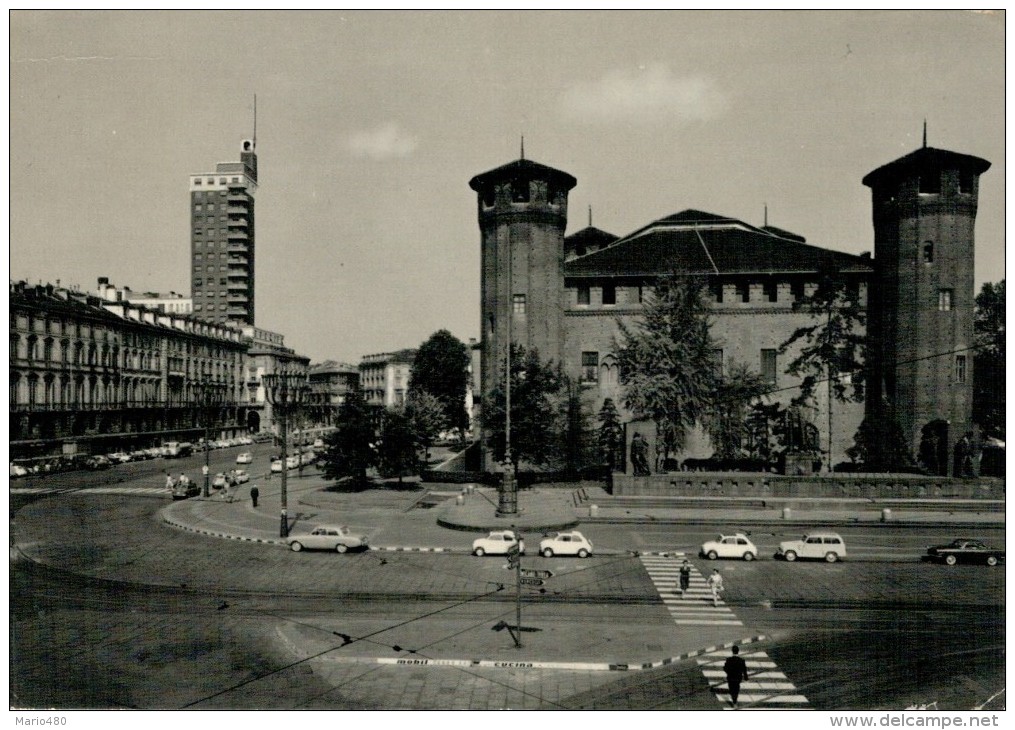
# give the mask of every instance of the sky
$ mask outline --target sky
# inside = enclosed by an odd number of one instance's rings
[[[94,290],[99,276],[136,291],[189,292],[189,176],[239,158],[240,142],[252,136],[257,95],[256,325],[285,335],[287,345],[317,362],[329,359],[357,363],[364,355],[416,346],[442,327],[464,341],[479,334],[480,237],[470,177],[518,158],[523,134],[526,158],[564,170],[579,180],[569,199],[568,235],[592,224],[619,236],[689,207],[762,225],[767,204],[769,224],[803,235],[812,244],[856,254],[873,250],[870,192],[860,181],[866,173],[921,146],[924,119],[930,146],[983,157],[993,165],[981,178],[975,264],[977,286],[1004,277],[1004,14],[961,11],[827,12],[642,11],[12,12],[10,16],[10,278]]]

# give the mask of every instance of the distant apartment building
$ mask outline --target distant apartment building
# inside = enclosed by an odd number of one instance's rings
[[[247,345],[237,329],[151,308],[127,300],[111,301],[76,289],[11,282],[9,304],[10,326],[10,458],[32,458],[64,453],[99,453],[115,448],[139,448],[173,440],[192,440],[201,436],[209,419],[217,437],[230,437],[245,430],[247,413],[241,401],[241,378]]]
[[[162,312],[176,314],[192,314],[192,300],[188,297],[172,291],[168,293],[136,292],[125,286],[121,288],[112,285],[107,277],[99,277],[95,296],[106,301],[120,302],[125,301],[141,305]]]
[[[255,197],[257,187],[257,158],[253,139],[241,142],[240,162],[219,162],[214,172],[191,174],[190,180],[191,268],[191,293],[194,314],[203,319],[215,322],[237,321],[250,325],[255,323]]]
[[[313,423],[320,426],[332,426],[336,423],[339,409],[350,391],[358,390],[360,386],[360,372],[356,365],[328,360],[310,367],[308,374],[309,382],[308,411]]]
[[[306,371],[309,366],[309,358],[298,354],[291,348],[285,347],[283,334],[240,323],[233,323],[239,330],[248,349],[243,372],[243,402],[248,408],[248,427],[250,431],[257,432],[269,429],[274,419],[274,411],[263,382],[263,376],[287,370]]]
[[[364,356],[359,366],[360,384],[366,403],[373,406],[388,407],[404,405],[407,395],[410,371],[416,354],[416,349],[404,349],[396,352],[375,354]]]

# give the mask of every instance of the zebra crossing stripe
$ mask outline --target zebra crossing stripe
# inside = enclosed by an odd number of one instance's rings
[[[743,624],[721,599],[713,606],[711,592],[704,579],[693,565],[689,589],[684,593],[678,591],[679,573],[678,556],[670,557],[641,555],[640,557],[662,601],[677,625],[718,626],[743,626]]]
[[[742,682],[738,702],[740,709],[807,709],[808,701],[770,659],[764,651],[759,650],[748,653],[742,653],[748,668],[748,680]],[[696,660],[703,675],[712,688],[717,699],[725,705],[730,705],[725,709],[732,709],[732,702],[723,666],[726,659],[729,655],[719,650],[699,656]]]

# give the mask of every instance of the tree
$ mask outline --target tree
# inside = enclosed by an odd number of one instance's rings
[[[748,435],[748,410],[751,405],[770,391],[772,387],[764,381],[761,374],[740,363],[731,362],[727,372],[716,379],[711,412],[704,422],[715,451],[713,458],[724,459],[736,459],[744,454],[744,445]]]
[[[589,430],[588,423],[588,414],[583,404],[579,386],[570,378],[565,375],[563,382],[563,389],[566,394],[562,408],[562,418],[565,425],[561,447],[564,461],[564,470],[567,475],[572,476],[578,475],[585,460],[586,440],[586,434]]]
[[[373,446],[375,432],[369,409],[359,389],[347,392],[345,400],[339,410],[336,427],[325,439],[325,449],[323,455],[325,478],[335,480],[348,479],[353,487],[361,487],[367,483],[367,470],[375,464],[376,458]]]
[[[997,283],[985,283],[976,297],[974,328],[976,349],[973,359],[973,420],[984,430],[984,435],[1004,439],[1006,406],[1005,401],[1005,279]]]
[[[895,419],[885,411],[864,419],[854,437],[854,445],[846,449],[847,456],[856,464],[863,465],[864,470],[872,472],[894,472],[910,470],[914,467],[913,458],[902,430]]]
[[[537,349],[527,350],[522,345],[512,344],[511,369],[510,413],[511,423],[509,451],[506,445],[505,431],[507,410],[504,386],[499,384],[484,401],[484,427],[488,434],[488,445],[495,459],[502,462],[507,461],[513,465],[516,481],[521,460],[537,465],[546,465],[559,454],[559,446],[562,430],[560,421],[561,407],[566,380],[558,364],[541,360]]]
[[[404,409],[387,409],[383,415],[380,436],[378,444],[378,468],[381,476],[386,478],[397,476],[400,484],[405,473],[414,473],[418,466],[415,435],[409,417]]]
[[[445,407],[437,397],[425,391],[418,391],[410,394],[406,407],[406,414],[411,431],[416,442],[424,451],[424,463],[429,467],[429,449],[437,439],[442,430],[448,427]]]
[[[409,386],[409,397],[424,392],[436,397],[443,406],[448,427],[457,429],[464,433],[469,427],[469,417],[464,405],[469,376],[470,356],[467,346],[445,329],[440,329],[422,344],[416,353],[410,373]]]
[[[863,367],[865,356],[865,339],[866,315],[859,302],[859,290],[839,271],[828,269],[821,274],[817,288],[809,295],[794,302],[793,309],[810,314],[813,322],[796,329],[778,350],[781,355],[797,342],[803,343],[800,352],[785,369],[787,373],[801,378],[798,395],[791,401],[793,405],[815,405],[815,391],[822,381],[826,382],[828,397],[828,448],[827,469],[831,471],[832,449],[832,402],[862,401],[864,392]]]
[[[704,283],[701,279],[672,275],[658,280],[641,319],[632,325],[618,320],[620,334],[617,344],[620,381],[625,389],[625,405],[639,418],[651,419],[656,425],[658,439],[666,451],[678,451],[683,448],[687,430],[704,421],[714,400],[715,382],[714,354],[715,346],[710,334],[711,324],[703,294]]]
[[[614,402],[611,398],[606,398],[597,417],[599,423],[598,442],[600,457],[605,465],[612,471],[622,468],[621,459],[623,444],[624,433],[619,413]]]

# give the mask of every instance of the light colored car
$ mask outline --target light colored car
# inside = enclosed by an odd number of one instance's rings
[[[224,488],[227,484],[226,474],[219,472],[212,478],[211,486],[216,489],[220,489]]]
[[[803,536],[800,540],[780,542],[776,557],[781,557],[790,563],[798,558],[811,559],[823,559],[831,563],[846,557],[847,553],[845,543],[838,534],[829,532],[815,532]]]
[[[240,484],[249,482],[249,474],[244,470],[237,470],[233,473],[237,484]]]
[[[318,438],[314,440],[313,445],[314,448],[322,448],[324,447],[324,443],[323,439],[319,438]]]
[[[474,540],[472,546],[472,550],[473,554],[480,557],[487,554],[494,555],[505,555],[513,546],[518,545],[519,551],[523,554],[525,550],[523,538],[520,542],[514,532],[510,530],[504,530],[502,531],[492,531],[485,537]]]
[[[742,559],[748,561],[756,559],[758,555],[757,547],[743,534],[737,533],[733,535],[719,535],[713,540],[703,543],[700,550],[700,555],[709,559],[728,558]]]
[[[300,464],[300,458],[299,454],[294,456],[288,456],[286,460],[286,464],[288,469],[292,470],[298,468]]]
[[[283,469],[282,461],[280,459],[272,460],[270,471],[274,473],[282,473]]]
[[[342,526],[329,526],[325,525],[316,527],[311,533],[291,536],[287,540],[291,550],[298,552],[304,549],[315,549],[330,550],[342,553],[354,548],[366,548],[368,539],[364,536],[351,533],[348,527]]]
[[[593,551],[593,544],[578,531],[556,533],[541,540],[539,551],[544,557],[552,557],[556,555],[575,555],[581,558],[588,557]]]
[[[25,476],[29,473],[28,469],[21,465],[10,463],[10,477],[15,478]]]
[[[131,456],[124,452],[115,452],[107,455],[107,457],[111,462],[120,464],[127,463],[131,461]]]
[[[249,452],[241,452],[236,458],[236,464],[251,464],[253,461],[253,455]]]

